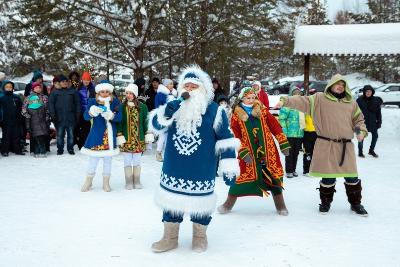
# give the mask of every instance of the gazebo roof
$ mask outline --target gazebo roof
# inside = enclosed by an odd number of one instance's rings
[[[355,24],[333,25],[313,25],[297,26],[295,33],[295,37],[294,54],[311,55],[387,55],[400,54],[400,23],[383,23],[379,24]]]

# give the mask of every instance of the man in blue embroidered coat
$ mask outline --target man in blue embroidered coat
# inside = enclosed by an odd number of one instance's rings
[[[162,252],[174,249],[178,246],[178,240],[179,226],[183,219],[184,212],[190,214],[193,225],[193,236],[192,247],[194,251],[202,252],[207,249],[206,229],[211,220],[211,214],[214,210],[216,205],[216,197],[214,192],[215,180],[215,173],[217,166],[217,157],[221,157],[219,172],[224,177],[225,183],[230,184],[240,172],[235,150],[240,146],[240,141],[234,137],[229,127],[228,119],[223,109],[213,102],[213,88],[210,77],[197,66],[190,66],[183,71],[179,78],[178,94],[180,98],[156,109],[150,115],[150,125],[154,132],[167,130],[167,139],[163,165],[161,175],[160,185],[155,198],[156,202],[163,210],[164,234],[162,239],[152,245],[152,251],[157,252]]]

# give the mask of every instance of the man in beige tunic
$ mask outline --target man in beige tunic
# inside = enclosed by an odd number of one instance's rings
[[[348,200],[351,205],[351,210],[362,216],[368,216],[367,212],[361,204],[361,181],[358,177],[354,146],[351,140],[355,131],[358,141],[362,141],[368,132],[364,123],[364,118],[362,113],[356,102],[352,100],[352,97],[348,85],[343,76],[336,74],[330,81],[325,89],[324,93],[318,93],[311,96],[304,96],[282,97],[280,102],[275,106],[279,108],[283,106],[296,109],[300,111],[311,115],[313,120],[318,137],[314,149],[310,170],[310,175],[316,177],[321,177],[320,185],[319,189],[321,202],[319,206],[319,211],[326,214],[329,211],[335,190],[336,178],[340,177],[344,177],[345,181],[345,186]]]

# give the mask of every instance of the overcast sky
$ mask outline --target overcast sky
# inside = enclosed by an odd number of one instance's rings
[[[327,7],[328,18],[332,20],[333,20],[337,12],[337,11],[344,10],[348,10],[357,13],[364,12],[368,11],[368,6],[367,4],[368,0],[325,0]]]

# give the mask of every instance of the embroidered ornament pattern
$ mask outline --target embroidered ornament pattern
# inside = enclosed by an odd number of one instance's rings
[[[161,179],[160,183],[162,187],[172,191],[177,192],[189,194],[211,194],[214,190],[215,184],[215,180],[197,181],[186,179],[173,177],[161,172]]]
[[[179,154],[189,156],[193,154],[198,148],[199,145],[201,145],[202,141],[200,137],[200,133],[196,131],[189,134],[191,135],[185,134],[173,134],[173,137],[174,145],[177,150]]]

